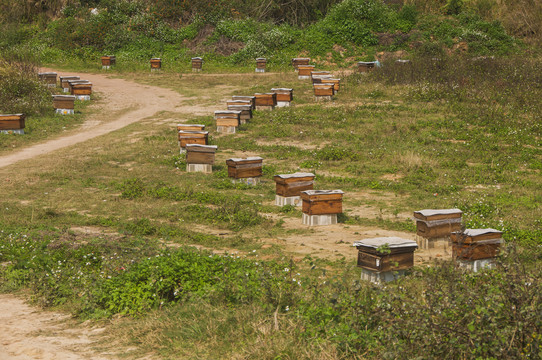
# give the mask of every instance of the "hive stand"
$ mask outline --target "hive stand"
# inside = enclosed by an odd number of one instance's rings
[[[489,228],[483,229],[466,229],[463,231],[452,232],[451,236],[452,246],[452,253],[459,266],[470,270],[476,272],[484,268],[493,267],[495,258],[499,253],[501,246],[504,242],[501,231]]]
[[[342,199],[344,192],[340,190],[306,190],[301,192],[300,196],[302,201],[302,224],[311,226],[328,225],[337,224],[337,214],[342,213]]]
[[[293,174],[282,174],[273,176],[276,184],[276,188],[275,205],[280,206],[290,205],[295,206],[302,206],[301,195],[301,191],[309,190],[313,189],[315,175],[312,173],[305,173],[297,172]]]

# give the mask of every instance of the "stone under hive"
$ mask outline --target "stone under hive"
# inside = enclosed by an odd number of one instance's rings
[[[466,229],[462,231],[451,232],[452,250],[452,255],[461,265],[476,271],[485,267],[492,266],[495,257],[499,254],[500,248],[503,243],[502,234],[504,232],[490,228],[482,229]]]
[[[256,67],[255,72],[259,72],[264,73],[266,69],[266,59],[264,58],[257,58],[256,61]]]
[[[292,174],[281,174],[273,176],[276,184],[276,188],[275,205],[280,206],[290,205],[297,206],[301,206],[302,203],[301,198],[301,191],[313,190],[315,174],[311,173],[305,173],[297,172]]]
[[[228,167],[228,175],[232,180],[232,182],[236,183],[241,182],[250,185],[254,185],[258,184],[263,173],[263,158],[259,157],[249,157],[247,158],[231,158],[225,161]]]
[[[357,63],[358,71],[361,72],[368,72],[374,70],[374,69],[376,65],[376,61],[369,62],[365,62],[361,61]]]
[[[311,58],[296,58],[292,59],[292,64],[296,71],[298,71],[298,67],[301,65],[309,65],[310,59]]]
[[[252,105],[252,110],[255,110],[255,96],[247,96],[235,95],[233,96],[232,97],[232,101],[250,101]]]
[[[302,223],[309,226],[320,225],[331,225],[337,223],[337,214],[342,213],[342,200],[344,192],[340,190],[306,190],[301,192],[300,196],[302,201],[302,213],[303,211]]]
[[[38,76],[40,80],[46,83],[47,87],[51,87],[53,88],[57,86],[57,73],[55,72],[41,72],[43,73],[38,73]]]
[[[235,133],[240,124],[240,120],[241,112],[239,111],[232,111],[228,110],[226,111],[220,110],[222,111],[215,111],[214,115],[216,122],[217,132],[222,133]]]
[[[257,93],[253,95],[255,96],[255,102],[256,110],[273,110],[277,104],[277,94],[275,93]]]
[[[151,58],[150,62],[151,70],[160,70],[161,68],[161,58]]]
[[[101,56],[102,69],[110,69],[110,67],[116,65],[116,56],[111,55]]]
[[[312,65],[299,65],[298,68],[298,79],[310,79],[312,71],[314,71],[314,66]]]
[[[218,146],[211,145],[187,144],[185,148],[186,148],[186,152],[187,172],[197,172],[212,173],[212,166],[215,161],[215,154]]]
[[[354,242],[353,246],[358,249],[358,256],[357,265],[362,268],[361,278],[375,283],[379,283],[394,280],[403,275],[405,271],[414,266],[414,252],[418,247],[415,241],[398,237],[377,237]]]
[[[181,153],[185,152],[186,145],[191,144],[208,145],[208,131],[186,131],[182,130],[178,132],[178,139]]]
[[[334,84],[313,84],[314,93],[316,101],[325,100],[332,100],[332,98],[335,92],[334,91]]]
[[[73,95],[53,95],[53,107],[55,108],[55,112],[59,114],[66,115],[73,115],[74,113],[74,105],[76,97]]]
[[[60,76],[59,79],[62,89],[63,87],[63,92],[67,93],[70,92],[70,87],[68,82],[71,81],[81,80],[79,76]]]
[[[0,133],[7,134],[24,134],[25,122],[25,118],[26,118],[25,114],[0,114]]]
[[[202,69],[203,59],[200,57],[194,57],[191,59],[192,67],[192,71],[194,72],[198,72],[202,71]]]
[[[278,107],[285,107],[290,106],[290,104],[293,99],[293,89],[289,88],[273,88],[272,87],[271,92],[276,94],[277,104]]]

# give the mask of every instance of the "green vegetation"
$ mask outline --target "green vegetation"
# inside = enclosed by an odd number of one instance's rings
[[[541,33],[535,20],[521,28],[509,18],[522,4],[529,19],[540,9],[527,1],[499,1],[506,13],[493,0],[437,1],[413,0],[401,7],[374,0],[314,1],[310,11],[300,2],[271,1],[266,9],[261,2],[95,1],[84,3],[99,10],[96,16],[78,2],[43,2],[46,11],[0,1],[1,16],[0,112],[28,112],[26,136],[0,136],[0,151],[4,152],[51,137],[63,129],[74,129],[98,110],[79,103],[75,117],[54,116],[50,103],[51,92],[36,80],[38,62],[74,70],[97,71],[101,54],[115,53],[118,65],[110,74],[146,85],[167,87],[184,96],[178,113],[161,113],[77,146],[77,156],[45,159],[6,171],[0,201],[0,292],[27,292],[36,304],[64,310],[83,320],[101,321],[115,318],[105,336],[133,349],[134,357],[147,355],[159,358],[358,359],[432,358],[453,359],[542,358],[542,280],[539,269],[542,258],[542,101],[542,64],[535,44]],[[410,236],[415,230],[411,216],[413,209],[462,208],[465,227],[490,227],[502,230],[506,242],[494,268],[475,273],[464,271],[448,259],[419,263],[401,280],[380,286],[360,282],[350,241],[370,233],[400,232]],[[292,206],[275,208],[273,174],[314,171],[317,189],[340,188],[346,192],[338,226],[346,241],[300,225],[301,210]],[[272,87],[294,87],[294,107],[259,112],[234,135],[217,134],[211,112],[232,95],[263,92]],[[311,84],[300,81],[292,70],[263,76],[253,74],[253,57],[267,56],[272,70],[286,70],[292,56],[306,55],[341,78],[341,90],[330,103],[314,103]],[[219,150],[212,174],[186,173],[184,156],[179,155],[174,125],[184,121],[205,124]],[[262,184],[253,187],[229,182],[224,159],[255,154],[265,158]],[[378,58],[383,66],[366,75],[335,67]],[[189,71],[189,57],[205,54],[205,74],[176,74]],[[164,60],[164,71],[149,76],[147,60],[156,55]],[[209,107],[209,115],[197,116],[183,109],[184,105]],[[396,57],[409,57],[410,64],[395,63]],[[312,240],[326,238],[323,246]]]

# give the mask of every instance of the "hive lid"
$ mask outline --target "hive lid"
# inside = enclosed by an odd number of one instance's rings
[[[240,111],[228,110],[218,110],[220,111],[215,111],[214,113],[215,115],[220,114],[237,114],[237,115],[241,113]]]
[[[201,124],[177,124],[177,127],[196,127],[194,126],[201,127],[205,127],[205,125]]]
[[[38,73],[38,75],[55,75],[56,77],[57,73],[55,72],[41,72],[43,73]]]
[[[24,114],[23,113],[20,113],[16,114],[0,114],[0,117],[4,117],[19,116],[24,116]]]
[[[151,60],[161,60],[161,58],[151,58]]]
[[[202,60],[202,57],[193,57],[190,59],[195,60]]]
[[[298,58],[294,58],[293,60],[310,60],[310,58],[302,57]]]
[[[360,246],[365,247],[375,248],[375,249],[387,244],[390,248],[406,248],[413,247],[417,248],[418,246],[415,241],[398,237],[379,237],[375,238],[371,238],[358,241],[354,242],[353,245],[355,248]]]
[[[305,193],[310,196],[314,195],[318,195],[337,194],[343,194],[345,193],[341,190],[306,190],[302,192]]]
[[[62,80],[80,80],[80,76],[77,76],[71,75],[69,76],[60,76],[58,77]]]
[[[462,210],[455,208],[451,209],[426,209],[414,212],[415,214],[419,214],[423,216],[428,217],[437,215],[441,215],[458,214],[456,213],[462,214]]]
[[[358,64],[374,64],[372,65],[376,64],[376,61],[365,62],[363,61],[359,61]]]
[[[502,231],[490,228],[486,228],[484,229],[465,229],[463,232],[463,234],[467,236],[474,237],[490,233],[501,234],[502,234]]]
[[[75,95],[52,95],[54,99],[72,99],[74,100],[76,98]]]
[[[256,58],[256,60],[266,60],[266,58],[263,58],[259,57],[261,58]]]
[[[246,158],[232,158],[225,160],[228,161],[232,161],[236,162],[245,161],[262,160],[264,159],[260,157],[248,157]]]
[[[260,95],[273,95],[276,93],[256,93],[254,94],[255,96]]]
[[[290,92],[294,90],[290,88],[289,88],[272,88],[271,91],[288,91]]]
[[[396,60],[396,63],[408,63],[411,61],[409,60],[400,59]]]
[[[209,145],[191,144],[187,144],[186,146],[187,148],[191,148],[198,149],[196,148],[207,149],[217,149],[217,145]]]
[[[210,132],[206,131],[199,131],[185,130],[181,130],[177,132],[180,134],[207,134]]]
[[[289,174],[284,174],[274,175],[277,177],[284,179],[302,177],[312,177],[316,176],[312,173],[295,172],[297,173]]]

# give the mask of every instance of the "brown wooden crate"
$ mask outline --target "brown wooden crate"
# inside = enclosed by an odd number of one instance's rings
[[[453,231],[457,231],[461,230],[461,223],[442,224],[434,226],[428,227],[426,223],[421,221],[416,221],[417,235],[427,238],[446,237],[450,236]]]
[[[154,69],[160,69],[161,67],[161,59],[152,59],[150,60],[151,68]]]
[[[328,200],[310,201],[303,198],[302,208],[302,212],[309,215],[314,215],[337,214],[342,213],[342,199],[338,200]]]
[[[229,177],[238,179],[241,178],[246,178],[259,177],[263,175],[262,168],[261,166],[257,166],[253,167],[237,168],[228,167],[228,175]]]
[[[299,69],[297,68],[301,65],[309,65],[310,59],[311,58],[295,58],[293,59],[292,60],[292,65],[295,67],[293,68]]]
[[[454,258],[465,260],[478,260],[482,259],[493,258],[497,256],[500,250],[500,243],[486,243],[478,244],[480,243],[464,244],[452,243],[452,254]]]
[[[188,146],[186,156],[186,162],[189,164],[209,164],[213,165],[215,160],[215,153],[202,152],[190,151]]]
[[[178,124],[177,127],[177,131],[204,131],[205,127],[205,125],[195,124]]]
[[[53,101],[53,107],[56,109],[74,109],[74,99],[61,98],[61,99],[54,98]]]
[[[0,115],[0,130],[15,130],[24,129],[25,127],[25,115],[23,114],[8,114],[4,115]]]
[[[405,270],[413,267],[414,263],[414,255],[413,251],[404,253],[385,255],[376,255],[363,252],[359,250],[358,255],[358,266],[369,270],[378,271],[394,271]]]
[[[78,76],[63,76],[59,78],[61,85],[62,88],[69,88],[69,84],[68,81],[73,80],[80,80],[80,77]]]
[[[298,75],[301,76],[310,76],[312,71],[314,70],[314,66],[310,65],[299,65],[298,68]]]
[[[273,178],[276,183],[282,184],[286,184],[300,182],[313,181],[315,177],[314,175],[312,176],[293,177],[283,178],[277,175],[276,174]]]
[[[194,59],[193,57],[192,62],[192,68],[195,69],[201,69],[202,67],[203,60],[201,59]]]
[[[325,84],[314,84],[314,92],[315,96],[330,96],[334,95],[333,85]]]
[[[276,183],[276,194],[282,196],[286,197],[295,196],[300,196],[301,192],[307,190],[313,190],[314,184],[312,180],[308,181],[302,181],[290,183]]]
[[[227,118],[220,118],[216,119],[216,126],[220,126],[237,127],[239,126],[239,119],[237,118],[233,119]]]
[[[430,221],[436,220],[451,219],[461,218],[463,213],[459,212],[450,214],[438,214],[429,216],[425,216],[417,212],[414,212],[414,217],[421,220]]]
[[[259,93],[254,95],[255,97],[255,102],[256,106],[276,106],[277,104],[277,97],[275,93],[267,93],[259,94]]]
[[[208,139],[206,138],[185,138],[180,140],[180,147],[183,148],[184,148],[189,144],[208,145]]]
[[[341,193],[324,193],[308,194],[304,192],[301,194],[301,198],[308,201],[317,201],[338,200],[342,200],[343,194]]]
[[[374,70],[375,66],[375,63],[373,62],[358,62],[358,71],[361,72],[366,72]]]
[[[340,79],[321,79],[321,83],[326,84],[333,84],[335,92],[339,91],[340,89]]]
[[[502,232],[493,232],[480,235],[476,236],[468,236],[464,237],[460,232],[454,232],[450,235],[452,242],[456,243],[460,242],[468,244],[473,243],[480,241],[500,239],[502,236]]]

